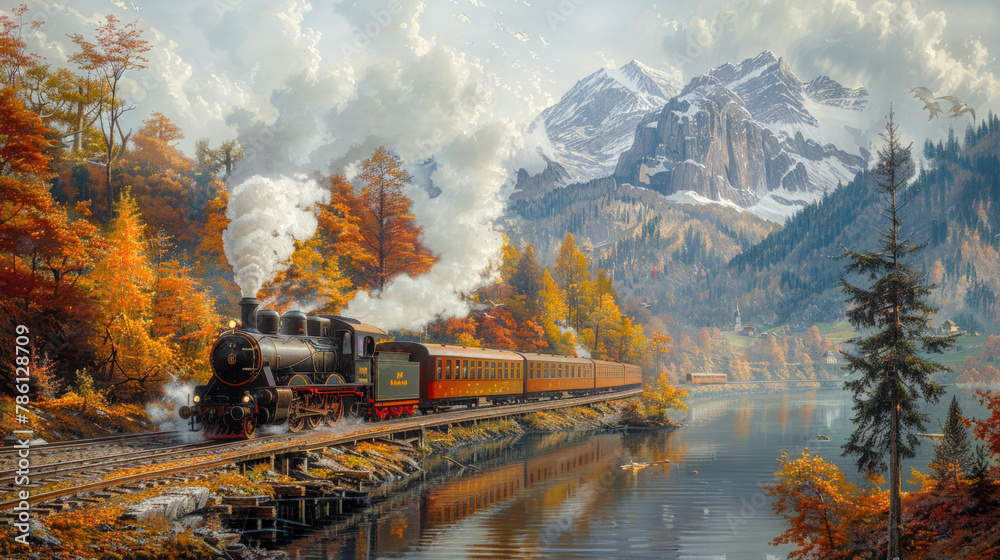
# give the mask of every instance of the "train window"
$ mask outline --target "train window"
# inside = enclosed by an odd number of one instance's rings
[[[478,362],[477,369],[478,374],[477,377],[479,379],[484,379],[483,370],[483,361],[479,360]]]
[[[548,363],[547,363],[543,365],[543,378],[548,379],[550,374],[550,368]]]
[[[507,361],[503,364],[504,372],[504,379],[510,379],[510,365]]]
[[[491,379],[497,379],[497,366],[496,362],[491,362]]]
[[[353,353],[352,346],[352,336],[350,332],[344,332],[342,336],[343,340],[343,346],[342,351],[344,355],[349,355]]]
[[[558,378],[563,378],[563,366],[562,364],[558,364]]]
[[[446,375],[448,379],[452,378],[452,361],[453,360],[450,359],[446,360]],[[456,370],[455,379],[459,378]]]
[[[468,360],[461,360],[462,368],[462,378],[465,379],[469,379],[469,367]]]

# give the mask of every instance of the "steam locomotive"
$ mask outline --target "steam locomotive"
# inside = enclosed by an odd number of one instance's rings
[[[254,297],[240,300],[242,326],[221,334],[209,352],[213,376],[207,384],[195,388],[192,406],[181,407],[180,418],[190,421],[192,431],[204,430],[204,437],[211,439],[252,438],[260,425],[287,423],[290,431],[296,432],[305,428],[314,429],[324,424],[334,426],[348,408],[355,414],[380,419],[412,414],[419,399],[419,368],[404,355],[376,351],[377,343],[390,338],[384,331],[348,318],[330,315],[308,316],[298,311],[290,311],[280,316],[274,310],[258,310],[259,302]]]
[[[211,381],[195,389],[192,406],[181,407],[179,414],[196,431],[203,430],[207,439],[252,438],[260,425],[287,423],[290,432],[337,424],[346,410],[370,420],[381,420],[462,405],[473,406],[581,395],[641,386],[641,369],[637,366],[593,359],[411,342],[392,342],[384,331],[348,318],[330,315],[310,316],[292,310],[280,316],[274,310],[258,310],[259,302],[254,297],[240,300],[242,326],[223,332],[210,350]]]

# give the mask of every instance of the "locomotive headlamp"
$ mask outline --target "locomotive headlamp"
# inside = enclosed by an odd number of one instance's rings
[[[251,401],[251,397],[249,393],[247,392],[245,392],[243,396],[242,400],[244,403],[248,403]]]
[[[237,323],[236,321],[231,319],[228,324],[231,329],[235,329],[236,325],[237,327]]]
[[[196,394],[193,398],[193,402],[196,403],[200,403],[201,399],[201,397],[197,395]]]

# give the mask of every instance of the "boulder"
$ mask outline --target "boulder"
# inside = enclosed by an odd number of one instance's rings
[[[209,498],[210,492],[208,488],[202,487],[186,487],[172,489],[165,493],[131,506],[119,519],[126,520],[141,520],[154,517],[162,517],[170,521],[177,519],[205,506]]]

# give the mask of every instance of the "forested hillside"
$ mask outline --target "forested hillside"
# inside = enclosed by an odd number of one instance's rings
[[[556,250],[565,232],[573,233],[595,266],[608,272],[624,300],[632,300],[630,307],[646,307],[652,315],[667,314],[686,324],[731,329],[736,302],[735,294],[729,291],[726,263],[781,226],[752,214],[713,204],[697,205],[670,202],[650,189],[617,184],[612,177],[555,190],[536,200],[511,202],[506,227],[515,245],[533,244],[542,263],[554,263]]]
[[[995,326],[1000,317],[996,296],[1000,291],[1000,272],[996,266],[1000,235],[1000,218],[995,211],[1000,201],[1000,119],[991,114],[985,122],[968,130],[962,145],[954,135],[939,143],[926,142],[922,149],[928,164],[906,191],[911,199],[904,209],[910,241],[928,244],[914,265],[938,285],[931,302],[940,308],[938,321],[950,318],[968,330],[981,330]],[[803,325],[839,319],[844,312],[844,302],[836,282],[842,273],[842,263],[832,257],[840,253],[840,246],[869,247],[877,234],[872,206],[875,201],[868,174],[860,174],[854,181],[800,212],[779,230],[733,259],[727,267],[743,293],[748,313],[773,317],[775,322]]]

